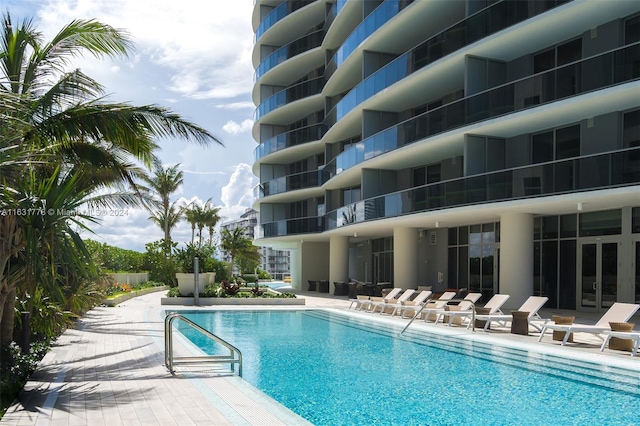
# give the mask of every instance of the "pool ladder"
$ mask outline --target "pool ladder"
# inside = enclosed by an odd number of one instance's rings
[[[164,322],[165,354],[165,364],[168,370],[174,375],[175,370],[174,366],[177,364],[204,364],[206,363],[219,364],[229,363],[231,372],[234,372],[234,366],[238,363],[238,375],[242,377],[242,354],[239,349],[207,330],[180,314],[173,312],[166,315]],[[229,355],[194,356],[188,357],[175,357],[173,354],[173,322],[177,320],[182,321],[217,343],[229,349]]]

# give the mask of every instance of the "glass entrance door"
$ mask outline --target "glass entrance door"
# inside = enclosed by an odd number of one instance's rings
[[[619,272],[619,264],[618,260],[620,243],[616,241],[607,241],[598,240],[581,242],[580,248],[578,269],[579,285],[578,292],[580,299],[578,305],[581,309],[599,312],[607,310],[617,299]]]

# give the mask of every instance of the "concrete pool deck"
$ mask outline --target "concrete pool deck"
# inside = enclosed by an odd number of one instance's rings
[[[162,312],[166,310],[208,310],[212,307],[183,307],[159,305],[164,291],[133,298],[115,307],[98,307],[85,314],[73,329],[67,330],[56,342],[41,362],[15,403],[7,411],[0,421],[0,425],[181,425],[306,425],[311,424],[262,393],[239,377],[214,371],[186,371],[172,376],[164,366],[164,326]],[[548,335],[538,344],[537,333],[526,336],[510,334],[506,329],[474,333],[459,327],[449,327],[418,322],[411,326],[417,329],[436,330],[440,333],[467,334],[482,340],[508,341],[512,344],[541,349],[566,356],[605,361],[609,364],[640,369],[640,356],[631,357],[629,353],[606,349],[601,353],[599,340],[589,335],[582,335],[575,341],[584,342],[562,347]],[[345,298],[310,292],[299,292],[300,297],[306,297],[306,306],[272,307],[268,309],[302,309],[325,308],[347,311],[349,303]],[[542,310],[541,317],[547,318],[554,314],[571,314],[581,323],[594,323],[601,315],[570,311]],[[193,349],[185,339],[176,335],[175,350],[177,355],[186,355]],[[359,315],[387,322],[407,323],[407,320],[351,311],[351,315]],[[630,322],[640,323],[640,318],[637,314]],[[235,306],[216,309],[239,309]]]

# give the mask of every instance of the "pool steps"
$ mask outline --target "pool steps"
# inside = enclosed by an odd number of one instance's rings
[[[370,332],[394,337],[419,344],[480,358],[528,370],[625,392],[640,395],[640,369],[633,370],[614,366],[605,365],[578,359],[558,356],[551,354],[517,348],[504,345],[499,345],[471,339],[469,333],[447,334],[431,333],[422,328],[408,328],[401,337],[399,333],[405,323],[376,322],[376,327],[371,327],[372,321],[365,317],[355,316],[324,310],[305,310],[304,314],[316,317],[324,320],[357,328]]]

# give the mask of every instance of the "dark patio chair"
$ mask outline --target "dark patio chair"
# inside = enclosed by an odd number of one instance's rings
[[[308,291],[316,291],[317,287],[316,288],[317,282],[318,281],[312,280],[308,280]]]

